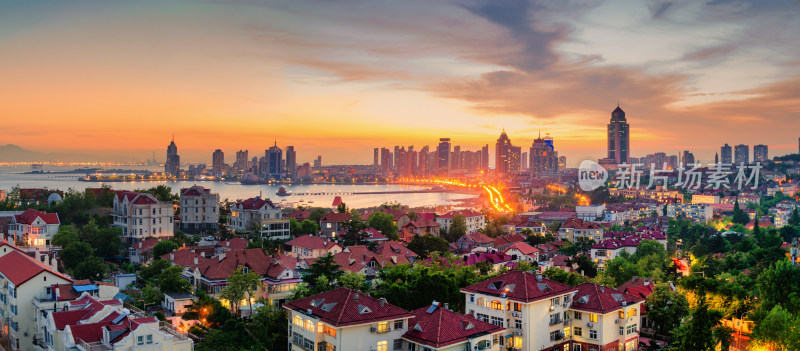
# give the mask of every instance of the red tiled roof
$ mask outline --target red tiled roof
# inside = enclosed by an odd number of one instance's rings
[[[364,233],[368,236],[363,240],[370,241],[377,241],[388,240],[388,238],[382,234],[376,229],[371,227],[363,230],[362,233]]]
[[[412,312],[415,318],[410,319],[408,325],[408,330],[403,336],[403,338],[434,348],[439,348],[467,341],[472,338],[484,335],[503,331],[505,328],[481,321],[476,319],[470,315],[463,315],[438,306],[431,314],[427,312],[429,307],[425,307]]]
[[[494,239],[494,243],[495,247],[498,247],[520,242],[524,241],[526,238],[524,235],[520,234],[512,234],[510,235],[506,235],[498,237]]]
[[[223,253],[224,257],[220,260],[220,256],[215,256],[198,265],[197,268],[202,276],[210,280],[223,280],[228,278],[238,266],[243,266],[249,268],[256,273],[263,276],[266,275],[273,260],[265,254],[262,249],[249,249],[245,250],[234,250]]]
[[[338,288],[323,293],[285,303],[283,307],[306,314],[309,309],[314,316],[318,317],[326,323],[335,327],[339,327],[412,317],[412,314],[403,309],[349,288]]]
[[[387,257],[395,255],[400,255],[405,256],[409,258],[416,258],[419,256],[401,243],[397,241],[388,241],[382,243],[376,247],[375,252],[380,255]]]
[[[592,222],[585,222],[584,220],[576,218],[569,218],[561,227],[561,228],[584,229],[602,229],[602,227],[596,223]]]
[[[189,188],[182,188],[180,192],[181,196],[202,196],[202,195],[210,193],[210,189],[207,189],[201,186],[193,185],[195,186],[193,186]]]
[[[496,264],[505,262],[509,262],[512,260],[512,256],[503,253],[493,252],[484,252],[480,253],[473,253],[467,256],[466,257],[466,265],[474,265],[480,262],[487,261],[493,264]]]
[[[87,343],[91,343],[101,341],[103,334],[103,327],[111,325],[111,322],[98,322],[100,323],[82,324],[75,324],[69,325],[70,330],[73,338],[73,342],[78,343],[78,339],[80,339]]]
[[[172,258],[171,260],[173,264],[186,268],[192,268],[210,259],[205,257],[204,257],[198,253],[193,251],[189,249],[181,249],[171,253],[163,255],[161,257],[169,260],[172,254]],[[195,258],[197,258],[197,264],[195,264]]]
[[[333,247],[339,245],[326,239],[308,234],[310,235],[301,236],[294,239],[285,244],[289,245],[293,247],[295,246],[308,249],[322,249],[329,250]]]
[[[527,255],[531,255],[540,252],[540,250],[524,242],[519,242],[515,243],[505,250],[505,252],[507,252],[512,249],[516,249],[520,251],[522,254]]]
[[[241,238],[233,238],[228,240],[218,242],[215,246],[224,248],[225,249],[238,250],[242,250],[247,248],[248,244],[248,240]]]
[[[134,247],[140,251],[148,251],[153,249],[153,247],[161,241],[160,239],[150,238],[138,242],[134,244],[133,247]]]
[[[343,201],[341,197],[342,196],[335,196],[335,197],[332,203],[332,207],[337,207],[344,202]]]
[[[142,205],[151,204],[156,204],[159,202],[156,197],[151,194],[145,193],[143,193],[138,196],[132,201],[132,204]]]
[[[286,217],[293,218],[297,219],[299,221],[306,220],[304,219],[309,219],[311,212],[310,210],[296,210],[286,215]]]
[[[0,258],[0,272],[16,286],[18,287],[22,284],[44,272],[49,272],[72,283],[72,279],[60,273],[45,265],[41,262],[19,251],[13,246],[11,247],[15,249]]]
[[[571,308],[584,311],[589,311],[593,312],[606,313],[622,308],[624,303],[627,305],[644,301],[642,297],[633,296],[615,289],[591,283],[585,283],[577,286],[578,292],[574,295],[573,303]]]
[[[41,218],[46,224],[61,224],[57,213],[48,213],[29,208],[21,214],[14,216],[16,223],[31,225],[37,218]]]
[[[52,314],[55,325],[57,330],[63,330],[66,325],[76,324],[83,319],[83,318],[92,311],[81,309],[77,310],[63,311],[57,311]]]
[[[464,238],[467,239],[471,240],[477,243],[493,243],[494,241],[495,240],[479,232],[478,232],[473,233],[464,235]]]
[[[321,217],[320,221],[323,222],[339,222],[337,223],[349,221],[351,218],[351,214],[347,213],[329,212]]]
[[[439,218],[452,219],[455,215],[460,214],[466,218],[479,216],[483,216],[484,215],[480,212],[479,212],[469,209],[466,210],[452,211],[446,213],[439,216]]]
[[[537,276],[527,272],[512,271],[502,275],[471,285],[460,290],[463,292],[470,293],[478,293],[499,296],[503,293],[506,293],[507,298],[514,301],[529,302],[549,297],[553,295],[562,294],[578,290],[576,288],[544,278],[537,280]]]
[[[235,204],[235,208],[243,210],[257,210],[262,208],[266,205],[273,209],[277,208],[270,200],[266,199],[262,199],[259,197],[254,197]]]

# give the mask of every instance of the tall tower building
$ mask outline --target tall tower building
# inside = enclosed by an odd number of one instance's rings
[[[614,160],[617,164],[629,162],[629,125],[626,120],[625,113],[618,105],[614,111],[612,111],[610,123],[608,125],[608,159]]]
[[[521,147],[512,145],[509,149],[508,156],[508,173],[513,174],[519,173],[521,170]]]
[[[558,156],[552,146],[552,138],[549,139],[538,137],[531,146],[529,154],[530,174],[531,178],[554,177],[557,175],[558,169]]]
[[[377,167],[379,164],[379,148],[374,148],[373,162],[373,166]]]
[[[507,135],[505,131],[503,130],[499,138],[497,139],[496,146],[495,169],[497,174],[508,174],[510,171],[509,166],[510,168],[509,156],[512,146],[511,142]]]
[[[683,163],[684,167],[688,167],[687,166],[695,163],[695,159],[694,154],[687,150],[686,149],[683,153],[681,161]]]
[[[236,160],[235,167],[240,170],[245,170],[249,168],[248,159],[248,150],[240,150],[236,152]]]
[[[755,145],[753,150],[754,154],[753,153],[754,162],[767,162],[769,158],[768,155],[768,147],[767,145],[759,144],[760,145]]]
[[[721,156],[721,163],[726,164],[732,164],[733,162],[732,151],[732,147],[730,146],[727,143],[721,147],[720,158]]]
[[[454,170],[458,170],[462,168],[461,163],[460,165],[461,157],[461,147],[457,145],[453,147],[453,150],[451,154],[450,165],[450,169]]]
[[[735,164],[743,164],[741,163],[748,164],[749,162],[749,146],[747,145],[741,144],[734,147],[734,160]]]
[[[294,146],[287,146],[286,157],[286,162],[285,160],[286,168],[286,172],[290,178],[296,178],[297,174],[297,170],[296,153]]]
[[[381,168],[384,175],[388,175],[391,168],[391,153],[390,149],[385,148],[381,148]]]
[[[451,146],[450,138],[440,138],[440,142],[437,148],[437,166],[436,173],[440,175],[449,175],[450,158]]]
[[[481,148],[480,155],[480,169],[486,172],[489,168],[489,145],[487,144]]]
[[[221,149],[217,149],[213,152],[212,157],[212,171],[214,175],[215,175],[219,174],[223,172],[224,164],[224,154],[222,150]]]
[[[280,177],[282,170],[281,166],[282,156],[282,150],[278,147],[275,141],[274,145],[267,150],[265,152],[267,159],[267,173],[271,176],[276,177]]]
[[[174,141],[174,136],[167,149],[167,153],[165,165],[165,174],[171,176],[179,176],[180,158],[177,152],[177,147]]]

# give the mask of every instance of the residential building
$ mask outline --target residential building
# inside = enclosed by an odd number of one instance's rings
[[[329,237],[334,238],[343,233],[344,229],[344,223],[349,221],[351,217],[351,214],[347,212],[343,213],[333,212],[329,212],[321,217],[319,222],[321,234]]]
[[[732,151],[732,147],[730,146],[726,143],[725,145],[721,147],[721,151],[720,153],[721,159],[721,163],[726,164],[732,164],[733,162]]]
[[[465,311],[479,320],[499,326],[505,326],[509,332],[505,336],[504,344],[506,348],[523,350],[560,349],[569,343],[569,323],[565,321],[570,314],[569,310],[574,294],[579,289],[526,272],[512,271],[460,289],[466,298]]]
[[[139,265],[146,264],[150,262],[154,259],[153,254],[153,248],[162,240],[154,238],[149,238],[140,240],[131,244],[128,249],[128,256],[130,264]]]
[[[10,217],[11,221],[8,225],[8,232],[15,242],[20,242],[27,246],[45,247],[50,245],[53,237],[58,231],[60,224],[60,220],[57,213],[52,213],[42,212],[35,209],[28,209],[20,213]]]
[[[224,159],[224,152],[220,149],[216,149],[212,155],[212,172],[214,176],[218,176],[222,175],[225,166]]]
[[[442,351],[471,350],[496,351],[505,350],[505,337],[502,333],[507,329],[501,326],[478,320],[471,315],[464,315],[450,310],[446,304],[442,305],[435,301],[430,305],[411,312],[414,317],[408,321],[408,330],[402,337],[404,344],[401,348],[394,348],[394,350],[419,350]]]
[[[698,193],[696,194],[692,194],[692,198],[691,202],[694,204],[716,204],[720,203],[720,194],[712,193]]]
[[[330,254],[334,255],[342,251],[343,249],[340,245],[325,238],[314,236],[309,234],[309,235],[300,236],[286,243],[286,245],[289,249],[288,255],[301,259],[312,258],[316,258]]]
[[[713,207],[709,204],[667,204],[667,216],[671,218],[685,218],[690,219],[695,222],[707,222],[711,220],[713,216]]]
[[[38,310],[33,308],[36,301],[49,299],[53,295],[52,286],[56,284],[71,284],[73,279],[60,273],[50,265],[46,264],[39,259],[31,257],[16,247],[4,241],[0,241],[0,317],[0,334],[8,338],[12,350],[32,350],[42,342],[43,336],[37,326],[37,321],[41,316]],[[52,307],[54,303],[47,303]]]
[[[240,150],[236,152],[236,161],[234,165],[235,168],[242,171],[245,171],[251,168],[250,162],[249,159],[249,151],[247,150]]]
[[[640,321],[640,315],[644,298],[628,294],[618,290],[591,283],[585,283],[578,286],[568,315],[569,319],[565,329],[572,329],[567,332],[570,337],[571,350],[594,351],[605,350],[614,350],[623,351],[638,350]]]
[[[533,235],[544,235],[547,231],[547,227],[541,222],[533,215],[523,215],[518,215],[513,218],[507,223],[503,227],[507,232],[512,233],[522,233],[525,229],[530,230]]]
[[[554,177],[558,174],[558,153],[554,151],[554,148],[552,142],[552,138],[546,140],[540,137],[535,139],[530,148],[529,156],[530,174],[531,179],[535,178]]]
[[[329,351],[384,351],[404,349],[402,336],[408,331],[409,321],[414,315],[403,309],[390,304],[384,299],[377,299],[349,288],[339,288],[330,291],[286,303],[282,306],[288,310],[289,319],[290,351],[324,350]]]
[[[489,249],[494,247],[494,239],[491,238],[479,232],[475,232],[473,233],[467,234],[461,237],[454,243],[457,249],[461,252],[469,252],[477,248],[482,248]]]
[[[588,222],[578,218],[574,218],[566,221],[559,229],[559,237],[563,240],[568,240],[573,243],[580,239],[593,240],[598,243],[602,239],[604,232],[603,227],[596,223]]]
[[[485,216],[481,213],[470,209],[466,210],[451,211],[437,217],[436,222],[440,224],[440,232],[447,232],[455,216],[461,214],[465,219],[467,228],[466,233],[473,233],[485,227],[486,223]]]
[[[162,302],[162,308],[167,311],[170,315],[175,316],[179,316],[186,312],[189,309],[187,307],[192,305],[198,298],[194,295],[187,293],[165,292],[164,295],[164,299]]]
[[[611,119],[607,129],[608,145],[608,159],[613,160],[616,164],[629,163],[630,152],[629,147],[629,125],[626,119],[625,113],[618,105],[611,115]]]
[[[216,232],[218,228],[219,216],[219,194],[210,192],[212,190],[199,186],[195,185],[189,188],[183,188],[180,192],[180,227],[182,231],[195,234],[211,231]]]
[[[593,205],[582,205],[576,206],[576,212],[577,218],[589,222],[598,220],[603,218],[605,211],[605,204],[595,204]]]
[[[502,252],[505,254],[511,256],[513,261],[539,262],[540,260],[539,256],[540,250],[524,242],[518,242],[513,244]]]
[[[753,154],[754,162],[760,162],[764,163],[768,161],[769,160],[768,151],[768,147],[767,145],[759,144],[760,145],[755,145],[753,149]]]
[[[734,147],[734,161],[736,165],[743,164],[749,164],[749,146],[747,145],[741,144]]]
[[[114,220],[112,226],[118,227],[122,229],[123,238],[131,242],[136,242],[149,237],[169,237],[173,236],[174,228],[174,212],[172,203],[158,201],[154,195],[147,193],[141,193],[126,191],[117,191],[113,201],[113,207],[112,216]]]
[[[235,203],[231,208],[231,214],[229,218],[229,225],[231,230],[238,232],[257,232],[264,238],[284,240],[290,238],[290,224],[288,219],[283,219],[281,215],[281,210],[268,199],[263,199],[259,196]]]
[[[684,150],[682,155],[681,162],[683,163],[684,167],[690,167],[690,165],[694,165],[695,163],[695,158],[692,152],[688,151],[689,150]]]
[[[660,229],[643,227],[635,232],[607,232],[603,235],[603,239],[598,241],[590,250],[591,259],[602,267],[606,261],[620,256],[623,251],[632,254],[636,253],[638,246],[642,240],[652,240],[662,244],[666,250],[666,235]]]

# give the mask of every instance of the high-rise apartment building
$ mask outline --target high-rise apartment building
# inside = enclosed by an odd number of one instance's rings
[[[530,172],[531,178],[553,177],[557,175],[558,167],[558,157],[552,146],[552,137],[550,143],[547,143],[545,139],[540,137],[535,139],[531,146],[529,155],[530,161]]]
[[[484,171],[488,171],[489,167],[489,146],[487,143],[486,145],[482,147],[480,152],[481,154],[481,162],[480,169]]]
[[[747,145],[741,144],[734,147],[734,158],[735,164],[748,164],[749,162],[749,146]]]
[[[685,167],[687,167],[695,163],[695,159],[694,154],[687,150],[684,150],[682,156],[681,161]]]
[[[391,152],[389,149],[385,148],[381,148],[381,168],[384,175],[388,175],[391,169]]]
[[[379,148],[374,148],[373,154],[374,152],[373,159],[373,166],[377,167],[379,164]]]
[[[527,170],[529,167],[529,161],[528,152],[522,152],[521,159],[522,164],[521,165],[521,169],[523,170]]]
[[[450,138],[440,138],[440,142],[437,148],[437,166],[436,173],[440,175],[449,175],[450,158],[451,146]]]
[[[274,145],[264,152],[267,158],[268,166],[267,172],[269,176],[280,177],[282,170],[281,164],[282,158],[282,150],[278,147],[275,141]]]
[[[250,168],[248,162],[249,155],[248,154],[248,150],[240,150],[236,152],[236,161],[234,167],[240,170],[245,170],[249,168]]]
[[[178,176],[180,171],[180,157],[177,153],[177,147],[175,143],[174,144],[174,137],[167,149],[167,152],[165,166],[165,174],[169,176]]]
[[[214,175],[218,175],[222,173],[223,172],[224,164],[224,154],[222,150],[221,149],[217,149],[213,152],[212,157],[212,171]]]
[[[285,163],[285,167],[287,175],[291,178],[296,178],[297,173],[296,168],[297,168],[296,153],[294,146],[287,146]]]
[[[558,171],[559,173],[565,171],[566,169],[566,157],[564,156],[559,156],[558,159]]]
[[[629,125],[626,120],[625,112],[618,106],[612,113],[610,122],[608,125],[608,159],[613,160],[617,163],[629,163]]]
[[[508,159],[508,173],[513,174],[519,173],[521,170],[521,147],[512,145],[509,150]]]
[[[766,145],[760,144],[754,146],[753,153],[754,162],[767,162],[769,158],[768,155],[768,146]]]
[[[732,151],[732,147],[730,146],[727,143],[721,147],[720,156],[721,159],[721,163],[726,164],[732,164],[733,162]]]

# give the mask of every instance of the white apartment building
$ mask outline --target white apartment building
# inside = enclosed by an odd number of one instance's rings
[[[586,205],[576,206],[576,212],[577,218],[582,220],[591,222],[596,220],[599,218],[603,218],[604,216],[606,206],[603,204],[595,204],[593,205]]]
[[[231,208],[231,215],[229,219],[229,224],[231,229],[237,232],[248,232],[254,229],[258,230],[261,236],[267,238],[284,240],[290,238],[290,224],[288,219],[282,219],[281,210],[268,199],[261,199],[259,196],[235,203]]]
[[[403,336],[409,328],[409,321],[414,315],[403,309],[392,305],[381,299],[377,299],[348,288],[339,288],[306,298],[287,302],[282,306],[288,310],[289,324],[289,351],[323,350],[328,351],[379,351],[402,350],[404,345]]]
[[[710,221],[713,217],[713,207],[708,204],[676,204],[667,204],[667,217],[674,218],[684,217],[690,219],[694,222],[700,222],[702,223]]]
[[[0,335],[9,339],[12,350],[32,350],[36,349],[34,341],[40,337],[37,327],[37,322],[42,316],[34,307],[37,298],[46,298],[52,294],[52,286],[56,284],[69,284],[73,282],[69,277],[59,273],[55,269],[39,260],[32,258],[17,248],[5,242],[0,242]]]
[[[29,246],[43,247],[49,246],[53,236],[57,233],[60,225],[60,220],[57,213],[52,213],[42,212],[35,209],[28,209],[20,214],[11,216],[11,221],[9,224],[9,234],[16,241],[22,242]]]
[[[582,238],[588,240],[595,240],[595,242],[599,242],[603,237],[604,231],[603,227],[596,223],[586,221],[576,218],[567,220],[559,229],[559,235],[561,239],[568,240],[573,243]]]
[[[461,210],[457,211],[451,211],[436,218],[436,222],[440,224],[440,232],[444,232],[448,231],[454,216],[460,214],[465,218],[467,229],[466,234],[477,232],[480,229],[484,228],[486,224],[485,216],[481,213],[473,210]]]
[[[511,333],[505,333],[505,346],[514,350],[530,350],[555,349],[571,351],[621,351],[638,350],[638,321],[643,299],[611,289],[588,283],[575,287],[570,287],[530,273],[513,271],[472,285],[461,290],[466,296],[466,310],[479,320],[506,327]]]
[[[173,218],[174,212],[172,204],[167,202],[159,202],[156,197],[151,194],[125,191],[117,191],[113,201],[113,209],[112,216],[114,220],[112,226],[121,228],[123,233],[123,237],[130,242],[136,242],[149,237],[169,237],[173,236],[174,230],[174,223]]]
[[[215,193],[211,193],[210,189],[195,185],[189,188],[182,188],[180,194],[180,227],[182,231],[189,233],[205,233],[209,231],[217,231],[219,219],[219,194]]]

